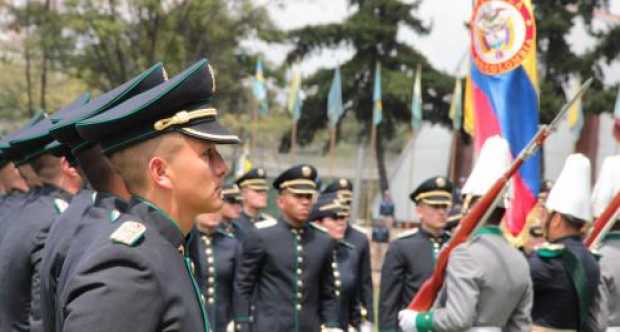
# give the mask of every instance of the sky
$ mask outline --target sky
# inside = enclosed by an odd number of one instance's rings
[[[434,67],[452,74],[456,73],[459,64],[467,50],[469,37],[463,23],[469,20],[472,9],[471,0],[424,0],[417,15],[427,23],[432,22],[433,29],[430,35],[420,37],[411,32],[400,29],[398,37],[401,41],[413,46],[424,54]],[[347,6],[347,0],[289,0],[283,1],[261,0],[257,3],[266,5],[273,21],[280,27],[284,29],[291,29],[309,25],[342,22],[353,10]],[[303,75],[309,75],[321,67],[332,68],[339,64],[344,62],[352,56],[352,49],[339,49],[320,52],[306,59],[298,65]],[[275,46],[253,41],[246,41],[244,45],[252,50],[264,53],[268,60],[276,64],[282,63],[288,48],[284,46]],[[574,52],[580,53],[593,46],[593,42],[587,37],[582,25],[577,24],[569,36]],[[606,83],[611,84],[620,82],[620,63],[616,63],[604,69],[607,74]],[[620,15],[620,1],[612,1],[610,12]],[[597,27],[604,27],[607,23],[599,19]]]

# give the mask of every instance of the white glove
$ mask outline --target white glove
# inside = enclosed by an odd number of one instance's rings
[[[401,310],[398,315],[399,321],[399,325],[403,332],[417,332],[416,320],[418,313],[415,311],[408,309],[404,309],[406,310]]]
[[[361,323],[359,328],[359,332],[372,332],[373,330],[373,326],[371,322],[366,321],[362,323]]]

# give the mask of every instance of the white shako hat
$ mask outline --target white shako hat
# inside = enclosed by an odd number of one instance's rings
[[[506,140],[499,136],[495,135],[487,139],[482,146],[478,159],[473,169],[460,192],[464,195],[483,196],[491,187],[507,170],[511,164],[511,155],[509,146]]]
[[[577,153],[569,155],[560,174],[550,192],[545,205],[547,209],[571,216],[582,220],[586,222],[591,222],[592,217],[590,196],[591,190],[591,167],[589,159],[582,154]]]
[[[597,217],[601,215],[615,195],[620,189],[620,155],[616,155],[614,156],[610,156],[605,159],[601,168],[600,173],[592,193],[592,211],[595,217]]]

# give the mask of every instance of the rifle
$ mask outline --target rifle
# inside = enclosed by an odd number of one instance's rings
[[[509,168],[479,200],[474,205],[465,215],[461,221],[458,229],[446,246],[440,253],[437,259],[433,273],[430,278],[425,281],[416,295],[409,304],[408,308],[418,312],[426,311],[430,309],[437,295],[443,284],[449,256],[454,248],[467,240],[488,211],[494,204],[500,194],[510,179],[518,170],[525,160],[534,154],[543,144],[546,139],[557,127],[560,121],[569,109],[586,91],[592,83],[592,77],[583,84],[575,95],[560,110],[552,122],[548,125],[542,125],[536,134],[522,150]]]
[[[601,240],[616,222],[616,218],[613,218],[616,214],[617,211],[620,206],[620,192],[617,192],[614,197],[600,216],[595,220],[593,228],[584,241],[585,246],[591,249],[596,249]]]

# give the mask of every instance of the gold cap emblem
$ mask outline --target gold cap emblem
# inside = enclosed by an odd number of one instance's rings
[[[259,177],[263,177],[265,172],[264,171],[262,168],[259,168],[257,171],[257,173]]]
[[[440,178],[437,178],[435,182],[438,187],[442,187],[446,186],[446,180],[442,177],[438,177]]]
[[[339,183],[340,187],[345,188],[347,187],[348,181],[345,179],[343,178],[339,180]]]
[[[310,176],[312,172],[311,168],[307,166],[303,166],[302,169],[302,174],[304,177],[308,177]]]

